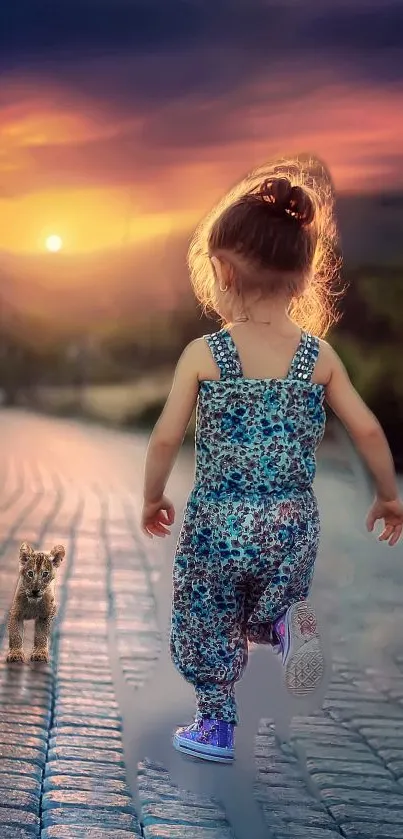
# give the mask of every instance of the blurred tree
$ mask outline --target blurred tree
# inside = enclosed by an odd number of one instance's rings
[[[403,379],[402,370],[403,348],[403,282],[402,271],[397,267],[367,267],[345,275],[349,285],[343,304],[343,317],[331,337],[332,342],[342,358],[357,388],[381,422],[387,435],[399,468],[403,469],[403,442],[402,433],[403,411]]]

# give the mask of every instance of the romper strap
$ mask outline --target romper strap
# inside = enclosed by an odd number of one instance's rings
[[[243,375],[240,361],[237,349],[229,331],[225,328],[217,332],[204,336],[205,339],[211,351],[213,357],[220,371],[220,378],[239,378]]]
[[[318,338],[302,331],[300,343],[292,361],[287,377],[287,379],[295,379],[307,382],[311,380],[319,353],[319,342]]]

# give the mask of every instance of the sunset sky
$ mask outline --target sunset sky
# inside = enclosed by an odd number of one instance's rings
[[[0,10],[0,250],[22,255],[44,252],[47,236],[61,236],[66,254],[113,248],[188,229],[234,181],[273,154],[312,151],[329,163],[338,191],[368,192],[403,189],[403,3],[394,0],[173,0],[9,0]]]

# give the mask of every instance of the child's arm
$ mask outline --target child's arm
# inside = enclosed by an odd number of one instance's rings
[[[144,498],[142,518],[142,529],[147,536],[164,536],[170,533],[166,526],[173,523],[175,514],[173,506],[164,495],[166,485],[185,435],[197,399],[199,384],[198,373],[199,339],[188,345],[179,360],[176,370],[172,387],[163,411],[155,426],[150,438],[146,456],[144,486]]]
[[[322,344],[325,357],[329,365],[329,376],[326,388],[326,398],[331,408],[342,422],[368,467],[375,481],[377,496],[367,518],[368,529],[372,531],[375,523],[379,519],[384,519],[385,528],[380,538],[392,545],[396,544],[401,535],[403,527],[403,506],[400,500],[393,460],[389,446],[384,433],[378,421],[354,388],[342,363],[335,352],[326,344]]]

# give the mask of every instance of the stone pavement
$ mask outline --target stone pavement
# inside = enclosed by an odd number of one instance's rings
[[[137,521],[145,438],[12,411],[0,415],[0,839],[79,839],[83,837],[125,839],[142,836],[155,839],[228,839],[233,836],[220,806],[176,790],[164,768],[144,761],[139,770],[143,825],[135,808],[132,779],[127,776],[119,692],[114,672],[117,664],[127,687],[134,691],[143,685],[158,658],[159,638],[152,593],[158,562],[172,552],[173,541],[143,544]],[[266,819],[268,839],[334,839],[400,839],[403,835],[403,655],[401,606],[403,590],[402,546],[391,551],[364,534],[362,524],[367,498],[355,490],[358,475],[324,446],[316,482],[322,510],[323,538],[313,594],[326,620],[333,647],[333,673],[322,711],[294,719],[292,746],[282,746],[274,735],[270,705],[256,736],[256,793]],[[17,577],[19,544],[24,540],[47,549],[60,542],[66,545],[66,559],[59,570],[58,592],[59,612],[53,635],[52,664],[6,666],[7,614]],[[184,453],[171,481],[171,496],[183,503],[191,481],[193,464]],[[111,625],[118,648],[111,646]],[[27,652],[32,634],[27,631]]]

